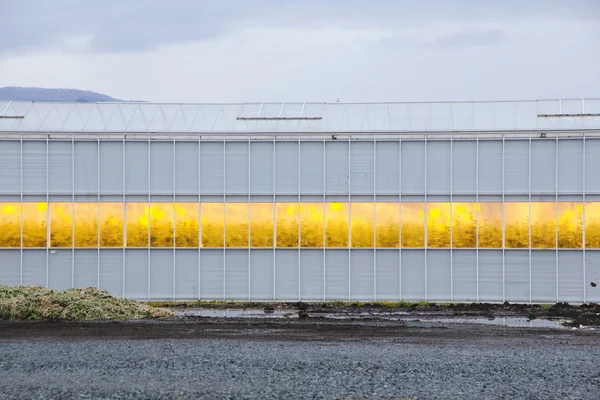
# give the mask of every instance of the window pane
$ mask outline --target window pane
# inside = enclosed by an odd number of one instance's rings
[[[127,203],[126,206],[127,230],[126,234],[127,242],[127,247],[148,247],[148,230],[149,208],[147,203]]]
[[[152,203],[150,206],[150,243],[151,247],[169,248],[173,247],[174,237],[173,225],[174,225],[174,203]]]
[[[558,205],[558,248],[582,248],[582,203],[576,202],[560,202]]]
[[[585,202],[585,233],[586,239],[585,237],[586,248],[600,248],[600,202]]]
[[[47,203],[22,203],[23,225],[23,247],[46,247],[47,243]]]
[[[276,247],[289,248],[293,248],[298,247],[298,203],[278,203],[276,206]]]
[[[323,203],[300,203],[300,225],[301,232],[300,236],[301,242],[301,247],[318,248],[322,248],[324,243],[324,212],[325,208]]]
[[[72,203],[50,203],[50,218],[51,222],[50,231],[50,247],[57,247],[61,248],[68,247],[72,247],[73,229],[72,222],[73,224],[73,207]]]
[[[224,245],[224,203],[201,203],[202,235],[202,247],[215,248],[222,248]]]
[[[196,203],[176,203],[175,206],[176,228],[176,247],[183,248],[197,248],[199,244],[199,205]]]
[[[510,202],[505,204],[505,247],[510,248],[529,248],[529,203],[523,202]]]
[[[552,202],[531,202],[531,244],[532,248],[556,248],[556,203]]]
[[[0,203],[0,248],[17,248],[21,246],[21,242],[20,238],[21,232],[20,224],[21,216],[21,207],[20,203]]]
[[[478,204],[478,224],[479,248],[502,248],[502,203],[490,203],[484,202]]]
[[[124,203],[100,203],[100,247],[123,247],[124,222],[123,224],[124,216]]]
[[[226,203],[226,226],[225,239],[226,247],[232,247],[236,248],[243,247],[248,247],[248,219],[249,207],[248,203]]]
[[[356,248],[370,248],[374,247],[374,203],[353,203],[350,205],[351,209],[351,247]]]
[[[94,248],[98,247],[98,203],[74,203],[75,227],[75,247],[84,248]]]
[[[452,246],[455,248],[475,248],[477,244],[476,241],[477,234],[476,229],[476,203],[452,203]]]
[[[274,205],[271,203],[250,203],[250,233],[251,247],[262,248],[273,248],[274,230]]]
[[[450,248],[450,203],[427,203],[427,246],[433,248]]]
[[[326,224],[326,247],[331,247],[335,248],[348,247],[348,230],[349,208],[347,203],[339,203],[327,203],[326,206],[325,220]]]
[[[425,232],[424,225],[424,203],[401,203],[401,246],[405,248],[423,248],[425,245],[424,236]]]
[[[400,203],[375,203],[376,223],[376,247],[381,248],[398,248],[400,244]]]

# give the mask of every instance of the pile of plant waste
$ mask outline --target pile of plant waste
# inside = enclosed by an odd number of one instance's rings
[[[166,309],[153,307],[139,302],[113,296],[106,291],[91,287],[80,289],[56,290],[32,286],[20,286],[16,287],[0,285],[0,320],[65,320],[69,321],[80,320],[118,320],[148,318],[154,318],[172,316],[172,312]]]

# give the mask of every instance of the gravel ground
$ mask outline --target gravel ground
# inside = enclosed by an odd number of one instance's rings
[[[597,331],[585,332],[578,330],[511,328],[462,324],[392,327],[345,322],[332,324],[292,322],[222,322],[214,320],[198,320],[179,323],[159,322],[128,324],[48,324],[0,323],[0,399],[152,399],[156,398],[193,399],[339,399],[343,398],[388,399],[396,398],[449,399],[526,398],[600,399],[600,336]],[[324,331],[338,333],[332,336],[322,337]]]

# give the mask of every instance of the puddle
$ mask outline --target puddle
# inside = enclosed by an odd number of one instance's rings
[[[400,321],[410,323],[464,323],[516,327],[543,328],[556,328],[571,329],[562,324],[572,322],[567,319],[539,319],[529,320],[524,317],[498,317],[491,319],[487,317],[431,317],[424,315],[417,315],[406,312],[365,312],[363,313],[322,313],[308,314],[314,318],[319,318],[339,320],[348,320],[375,319],[383,321]],[[298,310],[274,310],[268,313],[261,309],[226,309],[222,310],[208,309],[188,309],[184,311],[173,310],[176,316],[187,317],[234,318],[284,319],[298,319]]]
[[[192,310],[181,311],[173,310],[174,314],[177,316],[188,317],[186,316],[199,317],[224,318],[298,318],[298,310],[275,310],[272,312],[268,313],[261,309],[227,309],[223,310],[207,309],[190,309]]]

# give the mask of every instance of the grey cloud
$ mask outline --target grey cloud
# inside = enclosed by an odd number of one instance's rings
[[[275,0],[178,0],[169,2],[164,0],[14,0],[4,3],[0,20],[0,53],[21,52],[62,47],[66,36],[92,36],[91,51],[104,52],[153,50],[159,46],[177,43],[212,39],[228,34],[234,29],[242,27],[295,27],[299,28],[361,26],[395,28],[407,26],[418,26],[438,21],[456,21],[467,24],[473,22],[539,18],[552,18],[556,20],[600,18],[600,0],[565,1],[561,0],[506,0],[497,2],[464,0]],[[495,33],[488,33],[478,40],[493,40]],[[448,38],[449,41],[469,41],[465,38]]]
[[[433,41],[426,43],[429,45],[434,47],[443,48],[464,47],[469,46],[482,46],[499,44],[508,40],[505,34],[500,30],[488,30],[481,32],[461,32],[443,36]]]

